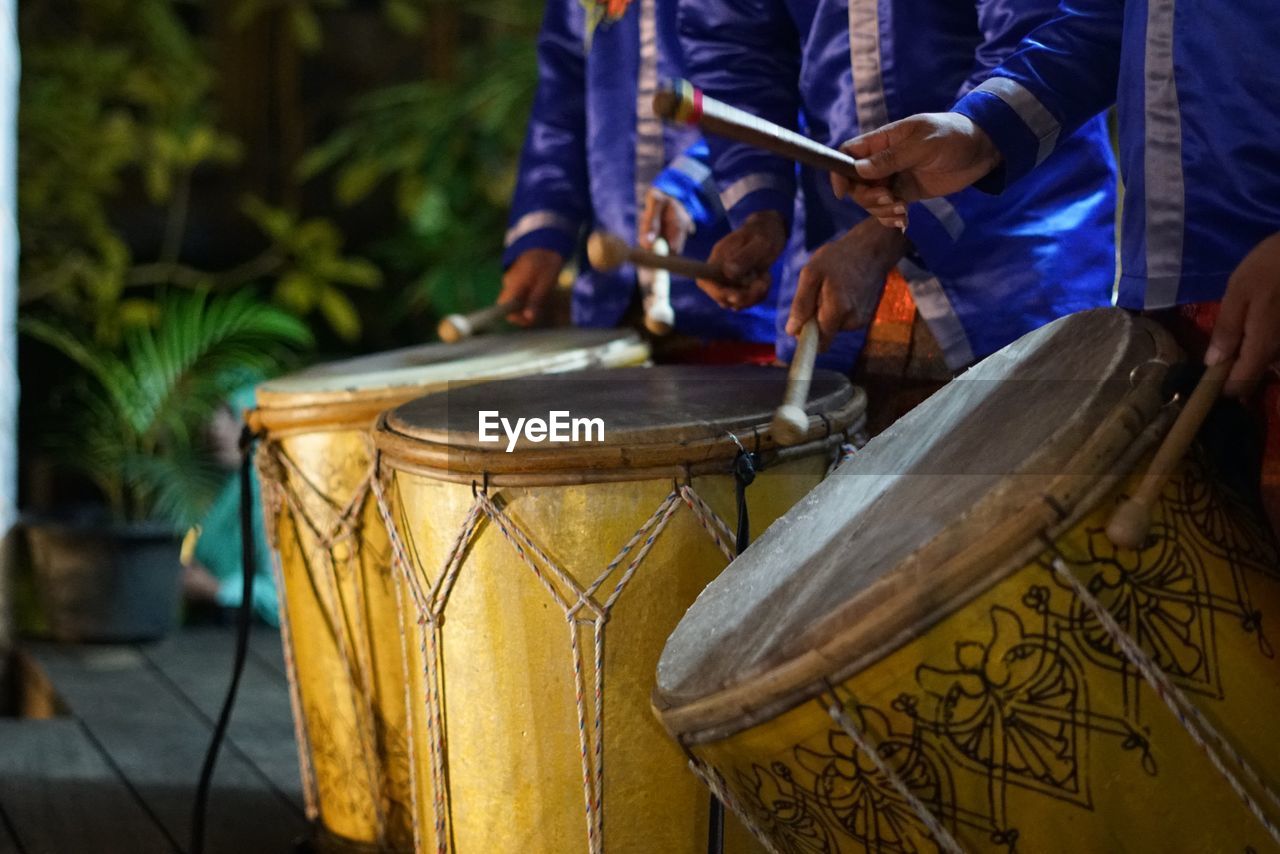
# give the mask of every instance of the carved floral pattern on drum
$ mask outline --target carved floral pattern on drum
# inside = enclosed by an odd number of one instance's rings
[[[1007,782],[1087,802],[1089,796],[1081,773],[1080,740],[1082,679],[1078,667],[1053,639],[1027,633],[1017,613],[999,606],[990,611],[992,634],[989,642],[965,641],[956,644],[953,667],[920,666],[916,672],[917,683],[935,703],[933,726],[957,760],[983,773],[998,773]]]
[[[754,765],[751,774],[738,773],[739,785],[753,814],[764,818],[760,826],[775,839],[783,840],[780,850],[786,854],[823,854],[841,850],[835,834],[839,832],[860,841],[875,851],[912,852],[932,849],[929,833],[914,811],[868,758],[857,751],[851,738],[841,730],[828,732],[827,745],[822,751],[799,747],[794,751],[795,767],[775,761],[769,769]],[[888,719],[872,707],[858,707],[860,726],[887,735],[877,746],[880,757],[923,803],[937,811],[955,799],[945,764],[938,762],[915,736],[891,732]]]
[[[1197,453],[1188,458],[1185,477],[1175,482],[1167,497],[1173,512],[1191,523],[1188,530],[1207,551],[1222,559],[1229,559],[1235,570],[1247,569],[1280,580],[1280,548],[1271,534],[1258,507],[1241,498],[1233,489],[1223,486],[1209,472],[1209,464],[1202,453]]]
[[[1091,739],[1113,738],[1147,776],[1158,775],[1137,697],[1156,707],[1148,688],[1070,591],[1046,574],[1043,582],[1024,587],[1019,600],[998,602],[987,609],[989,632],[958,641],[949,660],[920,662],[914,673],[920,693],[901,693],[886,711],[858,704],[861,727],[891,767],[937,819],[953,830],[973,829],[994,846],[1016,849],[1018,816],[1007,814],[1006,793],[1013,786],[1091,810],[1089,754]],[[1247,583],[1252,573],[1280,579],[1271,538],[1229,491],[1213,482],[1203,464],[1196,462],[1170,484],[1157,514],[1150,543],[1138,553],[1115,550],[1100,529],[1086,531],[1087,555],[1071,560],[1090,590],[1180,686],[1216,698],[1223,696],[1217,658],[1217,634],[1229,627],[1257,636],[1260,655],[1273,657]],[[819,854],[849,850],[848,840],[875,851],[933,851],[936,846],[894,789],[872,769],[841,729],[830,729],[823,750],[801,744],[769,765],[736,771],[736,793],[754,821],[786,854]],[[1105,692],[1104,680],[1121,678],[1124,706],[1107,715],[1089,705],[1090,688]],[[958,802],[957,790],[969,793],[985,792],[985,803]],[[1207,558],[1227,565],[1210,587]]]
[[[1074,566],[1090,568],[1091,574],[1083,579],[1088,589],[1162,670],[1183,687],[1220,697],[1215,639],[1213,631],[1213,608],[1201,555],[1178,538],[1176,530],[1163,523],[1153,523],[1151,545],[1140,551],[1116,548],[1102,529],[1091,529],[1087,536],[1088,558],[1070,561]],[[1133,671],[1099,621],[1079,600],[1072,596],[1069,615],[1060,615],[1061,629],[1077,635],[1086,654],[1096,664],[1110,670]]]

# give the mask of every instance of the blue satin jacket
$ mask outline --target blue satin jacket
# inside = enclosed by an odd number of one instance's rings
[[[686,0],[680,3],[679,31],[690,77],[705,93],[785,126],[799,127],[824,144],[837,145],[861,132],[919,112],[943,110],[984,79],[1029,31],[1052,16],[1056,0]],[[953,369],[960,368],[1061,315],[1109,303],[1115,275],[1114,243],[1115,171],[1103,119],[1096,116],[1064,139],[1045,169],[999,198],[974,190],[912,206],[908,233],[915,250],[900,266],[917,303]],[[725,208],[734,224],[760,208],[794,213],[795,222],[778,304],[789,306],[798,273],[813,251],[866,217],[854,204],[834,199],[826,174],[800,169],[800,195],[792,166],[754,148],[711,139],[713,165]],[[863,333],[842,335],[835,347],[848,354],[861,349]]]
[[[1280,40],[1280,8],[1274,0],[1235,0],[1226,4],[1209,0],[1067,0],[1059,17],[1033,32],[984,84],[964,97],[955,108],[985,128],[1005,156],[1003,169],[991,177],[990,186],[1017,192],[1035,166],[1061,147],[1060,141],[1096,111],[1118,101],[1121,162],[1126,188],[1119,301],[1124,307],[1154,309],[1221,298],[1233,269],[1254,246],[1280,229],[1280,72],[1275,61]]]
[[[676,28],[676,0],[633,0],[622,19],[596,28],[587,51],[585,12],[579,0],[548,0],[538,45],[539,83],[525,142],[505,245],[504,264],[509,266],[520,253],[531,248],[550,248],[569,258],[574,254],[584,229],[601,228],[634,242],[638,216],[651,183],[679,200],[693,216],[697,227],[684,252],[704,259],[716,241],[728,233],[728,225],[707,164],[708,152],[694,131],[663,125],[652,112],[651,100],[660,80],[684,75]],[[677,331],[705,338],[771,342],[775,337],[772,301],[739,314],[721,309],[689,280],[673,276],[670,290]],[[580,326],[616,326],[634,296],[638,272],[629,265],[611,274],[591,269],[583,258],[584,267],[573,288],[573,321]]]

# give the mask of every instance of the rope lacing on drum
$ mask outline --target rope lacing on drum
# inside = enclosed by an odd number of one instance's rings
[[[374,470],[372,464],[345,505],[337,505],[315,485],[296,462],[276,442],[268,441],[259,446],[258,467],[275,500],[267,504],[267,527],[273,538],[273,567],[278,589],[284,590],[283,569],[279,564],[278,520],[286,507],[295,521],[293,534],[316,593],[316,601],[350,684],[364,768],[367,778],[379,842],[388,843],[388,823],[382,799],[388,783],[377,757],[382,753],[377,746],[371,652],[354,641],[345,628],[351,619],[356,633],[367,638],[363,615],[366,611],[360,582],[350,585],[355,602],[347,603],[336,580],[342,564],[359,562],[359,515],[371,494]],[[306,736],[305,710],[297,684],[292,637],[283,596],[279,604],[287,670],[295,711],[296,734]],[[305,747],[310,741],[299,741],[309,818],[318,814],[318,785],[313,764]],[[303,485],[331,512],[327,525],[314,519],[300,496],[286,485],[295,482]],[[349,561],[339,561],[333,552],[335,545],[352,544]],[[303,522],[314,540],[310,547],[303,540],[298,522]],[[316,571],[317,557],[323,554],[328,564],[327,571]]]
[[[449,596],[462,567],[469,546],[481,522],[488,519],[494,525],[564,613],[569,628],[577,707],[588,849],[593,854],[603,851],[603,785],[604,781],[603,714],[605,627],[613,608],[681,503],[687,506],[728,562],[736,556],[729,527],[689,484],[677,484],[590,585],[582,587],[524,532],[486,488],[473,485],[474,500],[431,588],[424,588],[408,544],[390,510],[389,485],[377,477],[371,479],[371,490],[387,530],[398,580],[403,581],[418,614],[427,694],[425,698],[432,764],[433,808],[438,852],[448,851],[449,794],[446,763],[447,731],[441,689],[439,640]],[[594,679],[589,703],[580,633],[581,626],[589,626],[593,635]],[[603,603],[595,596],[626,562]]]
[[[1115,619],[1108,609],[1098,601],[1070,568],[1065,557],[1048,538],[1041,537],[1052,554],[1049,564],[1053,573],[1067,584],[1084,606],[1097,620],[1112,641],[1168,708],[1193,741],[1206,755],[1212,765],[1271,837],[1280,845],[1280,831],[1240,780],[1228,766],[1229,762],[1267,796],[1273,806],[1280,807],[1280,798],[1251,765],[1204,716],[1159,666]]]
[[[749,811],[744,809],[732,791],[725,783],[717,771],[693,757],[689,757],[689,768],[707,787],[715,798],[727,807],[766,850],[770,854],[781,854],[768,835],[762,830]]]
[[[942,823],[924,803],[911,791],[901,776],[884,761],[876,747],[848,714],[844,703],[835,694],[832,690],[832,702],[825,708],[829,715],[853,741],[857,749],[869,758],[878,771],[904,800],[920,820],[939,847],[949,854],[963,854],[963,850]]]
[[[292,708],[295,712],[292,716],[303,786],[305,813],[308,820],[314,822],[319,816],[317,789],[318,785],[308,749],[310,741],[300,696],[294,653],[292,646],[292,634],[285,595],[278,595],[277,600],[277,611],[280,624],[284,663]],[[280,559],[277,521],[285,506],[283,491],[278,485],[279,481],[268,468],[269,460],[264,448],[260,445],[256,455],[256,460],[262,492],[264,518],[274,584],[277,591],[285,591],[283,572]]]

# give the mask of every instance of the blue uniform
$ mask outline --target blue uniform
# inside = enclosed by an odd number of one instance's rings
[[[709,179],[706,148],[689,129],[666,126],[653,114],[651,102],[660,80],[683,75],[676,25],[675,0],[634,0],[620,20],[597,27],[587,48],[586,13],[579,0],[548,0],[538,45],[539,83],[521,161],[504,256],[507,266],[524,250],[544,247],[572,257],[584,229],[603,229],[631,241],[637,237],[637,221],[647,189],[654,183],[681,202],[693,216],[697,227],[684,252],[703,259],[728,229],[718,194]],[[771,302],[737,313],[721,309],[689,279],[671,278],[671,300],[677,331],[705,338],[771,342],[774,337],[774,311]],[[574,285],[572,307],[575,325],[604,327],[616,325],[633,299],[638,273],[630,265],[610,274],[585,267]]]
[[[945,109],[985,78],[1031,29],[1051,17],[1056,0],[686,0],[680,4],[679,30],[690,78],[707,94],[785,126],[799,127],[823,144],[834,145],[894,120],[925,111]],[[1114,279],[1115,170],[1102,117],[1092,117],[1063,140],[1044,170],[998,199],[974,189],[912,206],[908,235],[914,248],[901,267],[920,310],[955,370],[1064,314],[1110,303]],[[791,165],[751,147],[711,139],[713,167],[730,220],[738,225],[750,212],[769,208],[795,217],[780,306],[789,305],[797,275],[812,252],[866,217],[854,204],[834,199],[826,175],[800,169],[799,188]],[[842,335],[836,346],[847,352],[860,349],[864,335]]]
[[[1098,110],[1118,100],[1121,163],[1126,185],[1119,304],[1132,309],[1155,309],[1221,299],[1231,274],[1250,249],[1280,229],[1280,76],[1274,59],[1280,39],[1280,9],[1273,0],[1237,0],[1228,4],[1198,0],[1071,0],[1063,5],[1062,15],[1033,32],[988,80],[955,106],[986,130],[1004,156],[1004,166],[982,186],[1016,192],[1036,165],[1061,147],[1060,140]]]

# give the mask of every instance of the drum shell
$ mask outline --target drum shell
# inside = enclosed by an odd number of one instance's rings
[[[301,391],[283,383],[269,383],[257,391],[259,407],[245,414],[247,423],[262,436],[256,461],[263,487],[267,534],[272,546],[280,591],[281,620],[309,819],[318,821],[317,841],[324,849],[412,851],[413,841],[402,653],[387,531],[369,488],[374,458],[370,433],[380,412],[423,394],[478,383],[492,377],[561,372],[595,366],[611,368],[646,364],[649,348],[632,334],[576,331],[549,332],[497,340],[495,349],[517,350],[512,357],[477,355],[451,363],[445,345],[427,345],[437,355],[422,362],[432,377],[415,383],[414,362],[398,367],[385,382],[370,381],[376,372],[361,368],[361,383],[350,383],[338,373]]]
[[[918,817],[854,747],[828,710],[836,698],[890,766],[968,851],[1026,850],[1039,852],[1264,850],[1270,839],[1168,709],[1120,654],[1066,586],[1051,576],[1048,550],[1008,572],[993,567],[994,585],[936,623],[923,620],[909,641],[848,675],[833,661],[827,691],[731,734],[675,733],[700,763],[714,770],[737,803],[779,851],[861,851],[876,847],[866,828],[875,826],[885,850],[938,850]],[[1053,542],[1102,603],[1142,640],[1142,646],[1273,788],[1280,782],[1280,751],[1275,750],[1274,713],[1280,706],[1280,675],[1264,628],[1280,619],[1280,561],[1260,516],[1212,478],[1201,461],[1184,462],[1156,506],[1152,542],[1140,552],[1115,549],[1103,531],[1120,497],[1136,488],[1136,478],[1114,487]],[[876,803],[878,811],[857,813],[853,804]],[[906,840],[891,838],[905,827]]]
[[[445,606],[439,643],[448,756],[447,773],[452,806],[447,829],[453,851],[586,852],[587,830],[571,635],[565,612],[491,519],[480,524]],[[610,612],[604,642],[604,851],[705,852],[709,800],[705,789],[687,769],[687,757],[666,736],[647,708],[653,672],[665,639],[692,600],[728,563],[690,508],[677,498],[678,506]],[[491,493],[515,525],[583,587],[596,577],[680,484],[667,474],[618,481],[595,472],[591,482],[492,487]],[[474,485],[446,480],[383,458],[393,471],[392,512],[424,587],[437,578],[475,500]],[[427,695],[430,628],[405,596],[410,670],[412,755],[419,843],[426,851],[437,848]],[[823,478],[836,447],[827,439],[759,474],[747,492],[753,533],[761,531]],[[723,520],[735,520],[735,483],[725,459],[722,474],[694,475],[690,484]],[[586,612],[577,627],[583,658],[583,684],[588,694],[594,691],[594,634]],[[759,850],[742,829],[729,818],[727,852]],[[595,597],[603,603],[634,555],[622,562]],[[594,734],[594,713],[588,713],[587,727]]]
[[[267,512],[267,529],[276,553],[282,623],[293,684],[295,718],[300,730],[304,775],[325,834],[350,843],[375,843],[382,813],[391,850],[412,850],[409,771],[404,749],[405,725],[400,647],[387,532],[368,488],[373,457],[367,429],[330,429],[286,434],[263,445],[258,455]],[[336,520],[350,507],[350,524],[341,530]],[[337,632],[329,628],[332,615],[342,615]],[[337,532],[328,550],[322,540]]]

